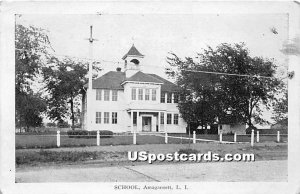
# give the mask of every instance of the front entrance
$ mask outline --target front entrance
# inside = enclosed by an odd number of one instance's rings
[[[142,131],[145,132],[150,132],[151,130],[151,123],[152,125],[151,121],[152,117],[150,117],[146,116],[148,117],[144,116],[142,118]]]

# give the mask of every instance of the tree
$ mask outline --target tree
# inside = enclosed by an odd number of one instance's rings
[[[48,127],[56,127],[57,126],[56,123],[52,122],[50,122],[45,125]]]
[[[50,42],[45,30],[31,26],[27,27],[19,24],[16,25],[15,40],[15,47],[16,75],[16,89],[19,91],[27,91],[31,89],[31,83],[36,77],[44,63],[44,60],[49,57],[48,51],[51,47]]]
[[[274,98],[275,93],[281,90],[282,83],[274,77],[276,67],[272,60],[259,57],[251,57],[248,50],[243,43],[231,45],[224,43],[217,46],[214,50],[212,47],[204,48],[202,53],[198,53],[195,59],[187,57],[183,60],[173,53],[167,59],[168,63],[173,67],[178,69],[168,75],[175,77],[178,85],[181,89],[182,98],[179,104],[179,109],[183,117],[187,122],[198,122],[202,125],[212,124],[217,121],[231,123],[241,122],[253,126],[253,120],[260,123],[266,122],[261,116],[262,111],[261,107],[263,106],[269,109]],[[239,75],[248,75],[246,76],[237,76]]]
[[[77,103],[77,99],[82,92],[85,83],[87,83],[87,79],[86,76],[88,72],[88,64],[78,61],[73,61],[72,59],[66,58],[62,60],[53,57],[49,60],[52,65],[43,68],[43,72],[44,80],[46,84],[47,91],[49,92],[48,103],[48,116],[53,119],[61,123],[66,118],[68,113],[70,112],[70,118],[72,121],[72,127],[74,130],[74,124],[75,120],[76,108],[78,110],[79,103]],[[99,70],[99,67],[94,69]]]
[[[28,27],[18,24],[16,25],[15,40],[15,64],[16,69],[15,74],[16,78],[15,80],[16,102],[16,125],[21,128],[22,126],[26,126],[27,130],[31,126],[35,127],[40,125],[42,120],[41,114],[45,109],[45,104],[40,94],[36,94],[33,90],[32,86],[32,82],[36,79],[39,74],[40,70],[44,63],[44,61],[48,56],[48,49],[51,48],[50,42],[46,33],[45,30],[31,26]]]
[[[282,98],[281,98],[277,101],[274,104],[274,110],[273,117],[272,117],[276,122],[276,123],[286,127],[288,126],[288,94],[286,90],[285,92]]]
[[[69,124],[66,122],[62,120],[60,120],[59,122],[58,120],[57,127],[60,128],[69,128]]]
[[[44,100],[38,95],[37,94],[29,93],[29,94],[24,92],[20,93],[17,93],[20,91],[16,91],[16,95],[18,96],[16,99],[16,111],[17,109],[16,113],[16,126],[22,128],[20,127],[24,126],[26,127],[26,131],[29,131],[30,126],[31,127],[38,127],[42,125],[42,120],[41,113],[45,111],[46,111],[46,104]]]

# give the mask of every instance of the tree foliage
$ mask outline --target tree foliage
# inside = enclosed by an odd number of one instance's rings
[[[42,66],[43,66],[44,62],[49,56],[48,52],[49,48],[51,48],[49,39],[47,35],[45,30],[31,26],[27,27],[20,24],[16,25],[15,40],[15,51],[16,73],[16,89],[19,91],[26,91],[30,90],[30,81],[34,80],[37,74],[39,74]]]
[[[179,58],[176,54],[172,53],[167,59],[169,64],[177,70],[168,74],[176,78],[176,83],[180,86],[182,97],[179,103],[179,109],[184,119],[188,122],[195,122],[203,126],[209,125],[216,122],[223,123],[235,123],[239,122],[248,124],[249,126],[253,126],[253,120],[260,123],[266,122],[261,116],[262,111],[261,109],[262,105],[268,109],[270,108],[276,92],[280,91],[282,86],[281,82],[274,77],[276,67],[271,59],[265,59],[261,57],[254,57],[250,56],[249,51],[243,43],[233,45],[224,43],[217,46],[214,50],[212,47],[204,48],[202,53],[198,53],[195,58],[187,57],[184,59]],[[210,72],[219,72],[224,74],[208,73]],[[271,78],[263,78],[258,76],[273,77]],[[238,75],[250,75],[248,76],[236,76]]]
[[[72,59],[66,58],[61,60],[57,58],[52,57],[49,62],[51,65],[43,68],[43,75],[47,90],[49,94],[48,101],[48,116],[52,119],[62,122],[67,116],[70,111],[70,118],[72,121],[72,126],[74,129],[75,114],[78,109],[78,103],[75,102],[77,98],[82,92],[84,84],[88,82],[86,76],[88,72],[88,64],[78,61],[73,61]]]
[[[22,126],[26,127],[27,132],[28,131],[30,127],[38,127],[42,125],[42,120],[41,113],[45,111],[46,111],[46,104],[44,100],[37,94],[29,93],[30,94],[23,92],[19,93],[19,91],[16,91],[16,97],[17,95],[16,102],[16,123],[17,127],[22,127]]]
[[[273,117],[272,117],[276,122],[276,123],[281,125],[284,126],[288,126],[288,93],[286,90],[284,94],[279,100],[274,103],[274,110]]]
[[[46,33],[43,29],[33,27],[33,26],[26,27],[17,23],[15,34],[15,76],[16,104],[16,123],[18,127],[26,126],[28,130],[30,126],[36,127],[40,125],[42,121],[41,114],[45,109],[46,104],[45,103],[39,94],[34,93],[32,86],[32,83],[40,72],[41,68],[44,64],[44,60],[48,57],[48,49],[51,48],[49,39]]]

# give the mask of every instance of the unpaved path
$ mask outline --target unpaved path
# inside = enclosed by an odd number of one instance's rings
[[[188,181],[192,182],[199,181],[270,181],[274,182],[279,181],[287,181],[287,160],[271,160],[267,161],[243,162],[199,163],[190,163],[186,164],[180,163],[159,165],[159,164],[131,166],[127,165],[126,166],[100,167],[96,165],[75,165],[57,168],[53,167],[40,167],[21,169],[17,169],[16,176],[16,182],[81,182],[134,182],[181,181]]]

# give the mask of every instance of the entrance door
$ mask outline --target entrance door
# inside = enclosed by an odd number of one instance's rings
[[[142,131],[149,132],[151,131],[151,117],[142,117]]]

